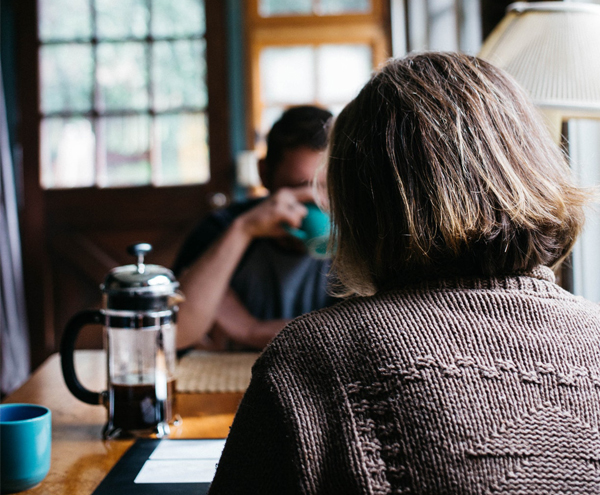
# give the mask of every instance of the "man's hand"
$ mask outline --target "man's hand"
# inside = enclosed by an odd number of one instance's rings
[[[295,188],[282,188],[270,197],[239,217],[236,221],[239,221],[243,229],[251,239],[262,237],[279,237],[288,235],[282,225],[288,225],[295,228],[300,227],[303,219],[307,214],[307,210],[303,203],[314,201],[313,191],[310,186]]]

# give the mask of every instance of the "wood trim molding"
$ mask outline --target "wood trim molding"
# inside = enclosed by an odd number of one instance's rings
[[[15,3],[16,14],[17,50],[17,77],[19,92],[20,119],[18,125],[18,138],[23,150],[22,162],[23,170],[23,208],[21,212],[20,221],[24,267],[24,278],[29,332],[31,345],[31,361],[34,368],[41,363],[52,349],[53,342],[51,318],[47,317],[52,311],[44,297],[45,290],[51,285],[45,246],[46,242],[46,211],[45,198],[39,184],[39,126],[38,57],[37,34],[37,0],[22,0]]]
[[[211,177],[210,185],[212,192],[221,192],[230,197],[233,184],[233,158],[230,151],[229,120],[230,116],[229,109],[228,84],[229,79],[227,62],[228,52],[228,46],[226,14],[226,1],[205,0],[207,49],[206,53],[209,127],[209,142]]]

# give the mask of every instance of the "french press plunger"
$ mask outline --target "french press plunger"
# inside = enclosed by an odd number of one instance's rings
[[[128,252],[137,257],[137,263],[115,268],[109,272],[100,288],[103,293],[103,307],[99,310],[85,310],[74,315],[65,328],[61,344],[61,359],[63,375],[68,388],[75,397],[89,404],[102,404],[107,408],[108,420],[103,430],[103,438],[151,433],[161,437],[169,433],[169,422],[173,417],[173,408],[175,391],[176,345],[176,318],[181,295],[177,290],[179,285],[171,271],[161,266],[144,264],[144,256],[153,249],[148,243],[140,243],[129,247]],[[104,328],[104,341],[107,354],[107,391],[99,393],[88,390],[78,380],[74,367],[74,349],[77,336],[82,328],[89,324],[102,324]]]

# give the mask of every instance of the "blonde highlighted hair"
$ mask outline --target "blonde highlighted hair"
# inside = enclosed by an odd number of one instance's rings
[[[566,161],[524,92],[505,72],[482,60],[459,53],[429,52],[392,60],[374,75],[357,96],[339,115],[332,129],[327,174],[329,205],[333,221],[334,271],[348,293],[366,295],[425,279],[454,276],[494,276],[528,271],[537,265],[554,266],[568,254],[582,227],[587,193],[572,182]]]

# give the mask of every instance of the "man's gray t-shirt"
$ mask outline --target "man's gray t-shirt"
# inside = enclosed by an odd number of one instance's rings
[[[232,278],[230,285],[250,313],[257,318],[266,320],[283,318],[287,319],[294,318],[308,312],[328,306],[337,301],[328,293],[330,260],[313,258],[308,255],[287,250],[271,239],[266,238],[253,241],[242,258]],[[258,204],[262,200],[253,200],[241,203],[237,203],[212,213],[197,226],[183,244],[173,268],[176,275],[189,266],[207,250],[209,246],[221,236],[238,216]]]

